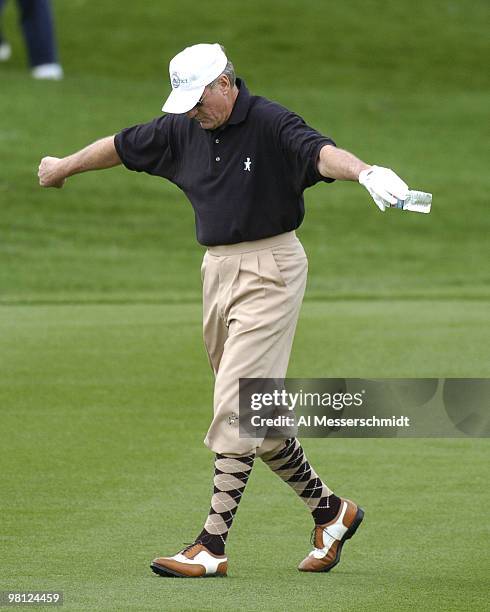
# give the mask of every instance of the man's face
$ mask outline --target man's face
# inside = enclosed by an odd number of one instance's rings
[[[192,109],[186,113],[188,117],[199,122],[201,128],[208,130],[212,130],[216,129],[225,123],[228,119],[232,110],[234,101],[230,95],[229,81],[223,76],[218,82],[213,85],[206,86],[201,101]]]

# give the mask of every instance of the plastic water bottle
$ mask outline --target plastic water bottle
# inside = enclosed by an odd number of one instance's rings
[[[432,194],[420,191],[413,190],[409,190],[405,200],[398,199],[396,204],[395,204],[390,207],[421,213],[430,213],[432,201]]]

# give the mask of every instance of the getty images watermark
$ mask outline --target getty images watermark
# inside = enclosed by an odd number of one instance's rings
[[[239,437],[267,438],[280,438],[296,436],[309,437],[485,437],[490,434],[490,379],[240,379]]]
[[[343,412],[348,408],[362,407],[365,390],[355,393],[333,392],[306,392],[302,390],[292,393],[284,389],[266,393],[255,392],[251,394],[250,407],[252,411],[262,411],[262,414],[250,415],[250,422],[253,427],[285,427],[300,426],[311,427],[329,427],[333,428],[346,427],[410,427],[410,418],[406,416],[378,417],[374,415],[367,417],[330,417],[325,414],[325,408],[335,411]],[[282,414],[263,416],[272,406],[287,410],[290,414]],[[294,409],[320,410],[322,414],[302,414],[295,416]],[[264,406],[267,410],[263,410]]]

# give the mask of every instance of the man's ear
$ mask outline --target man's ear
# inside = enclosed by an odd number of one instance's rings
[[[220,88],[223,94],[226,95],[230,92],[231,88],[231,84],[228,77],[225,75],[221,75],[219,79]]]

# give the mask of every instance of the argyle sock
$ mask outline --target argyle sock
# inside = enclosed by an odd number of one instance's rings
[[[200,541],[213,553],[219,555],[223,554],[228,532],[231,526],[254,463],[255,455],[229,457],[216,453],[215,462],[214,487],[210,511],[202,531],[195,541]]]
[[[295,437],[285,441],[281,447],[261,456],[262,460],[283,480],[294,489],[299,496],[309,508],[316,525],[324,524],[335,518],[339,510],[341,501],[318,476],[307,460],[300,442]]]

